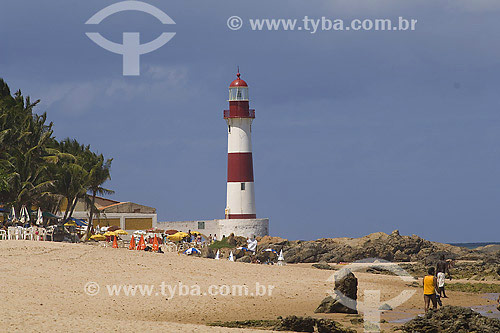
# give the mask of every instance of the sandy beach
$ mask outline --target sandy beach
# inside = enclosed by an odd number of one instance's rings
[[[286,266],[259,265],[191,257],[169,253],[163,254],[108,248],[94,245],[23,241],[0,241],[0,296],[2,300],[0,322],[2,328],[8,331],[77,331],[106,329],[112,331],[159,330],[171,332],[217,332],[252,331],[248,330],[204,326],[210,322],[255,319],[275,319],[279,316],[293,315],[318,317],[334,319],[361,332],[361,326],[351,324],[352,315],[336,314],[313,314],[316,308],[332,286],[327,280],[334,272],[312,268],[310,264],[290,264]],[[410,287],[398,277],[378,274],[354,273],[359,280],[358,297],[363,300],[362,290],[381,289],[382,299],[390,299],[404,290],[417,290],[410,300],[392,311],[383,312],[382,318],[389,322],[381,324],[383,330],[397,326],[399,322],[423,312],[421,288]],[[482,295],[448,291],[450,299],[444,300],[445,304],[465,306],[482,306],[494,303]],[[113,285],[146,285],[155,287],[149,295],[109,295],[107,286]],[[246,285],[253,295],[214,295],[212,285],[219,287],[225,285]],[[172,287],[181,285],[188,286],[190,290],[201,290],[201,295],[181,295],[177,292],[171,298],[168,288],[162,295],[161,284]],[[95,295],[88,295],[89,289],[93,294],[96,288],[84,289],[89,281],[99,285],[99,292]],[[265,296],[255,296],[256,283],[267,288]],[[270,295],[268,286],[273,286]]]

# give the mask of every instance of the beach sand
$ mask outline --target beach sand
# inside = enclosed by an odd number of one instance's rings
[[[273,319],[286,315],[310,316],[334,319],[361,332],[361,325],[351,325],[350,320],[354,315],[332,314],[313,314],[316,308],[332,286],[327,280],[334,272],[316,269],[309,264],[279,266],[250,264],[192,257],[170,253],[163,254],[108,248],[93,245],[24,241],[0,241],[0,327],[7,331],[94,331],[98,330],[117,331],[148,331],[159,330],[167,332],[216,332],[253,331],[204,326],[210,322],[255,319]],[[393,311],[384,312],[381,317],[388,321],[400,321],[423,312],[422,288],[408,287],[399,277],[355,272],[359,280],[358,297],[363,300],[362,290],[381,290],[382,299],[389,299],[399,294],[402,290],[417,290],[411,299]],[[256,283],[262,286],[274,286],[269,296],[267,287],[266,296],[204,295],[212,284],[212,292],[225,291],[223,285],[247,285],[249,293],[255,293]],[[487,305],[492,302],[481,295],[450,291],[445,304],[465,306]],[[140,285],[155,286],[150,296],[144,296],[137,292],[135,296],[109,295],[106,285]],[[179,288],[179,284],[187,286],[189,291],[196,292],[201,291],[202,295],[181,296],[177,293],[168,301],[169,292],[167,286]],[[97,295],[88,295],[84,289],[88,282],[95,282],[101,287]],[[400,324],[383,322],[382,329],[390,329]],[[162,295],[161,286],[163,281],[166,294]]]

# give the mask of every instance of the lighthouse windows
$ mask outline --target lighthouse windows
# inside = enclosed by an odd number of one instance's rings
[[[248,88],[246,87],[231,87],[229,90],[229,100],[232,101],[238,101],[242,100],[244,101],[248,101]]]
[[[245,183],[241,183],[241,190],[244,191],[245,189]]]

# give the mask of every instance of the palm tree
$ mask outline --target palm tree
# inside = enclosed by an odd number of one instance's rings
[[[95,199],[97,194],[101,195],[106,194],[112,194],[115,192],[113,190],[107,189],[102,186],[106,181],[110,179],[110,171],[112,159],[107,159],[105,162],[102,154],[98,155],[94,154],[93,159],[93,164],[89,171],[88,184],[87,190],[91,193],[91,199],[88,205],[90,209],[90,213],[88,226],[87,233],[87,239],[90,235],[90,233],[93,226],[93,218],[95,213],[99,213],[95,206]]]

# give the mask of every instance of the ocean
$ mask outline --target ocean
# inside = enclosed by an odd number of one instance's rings
[[[448,243],[451,245],[460,247],[464,247],[470,249],[475,249],[475,248],[484,246],[492,244],[499,245],[500,243],[500,242],[479,242],[477,243]]]

